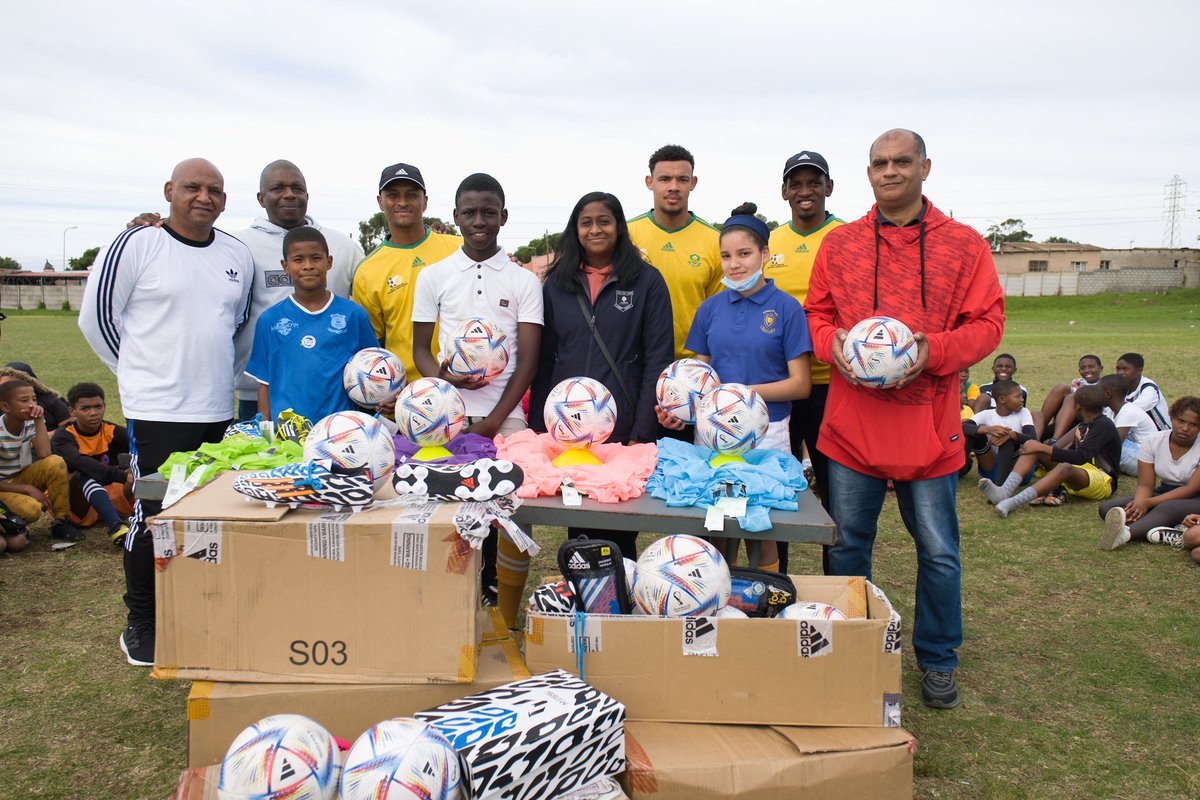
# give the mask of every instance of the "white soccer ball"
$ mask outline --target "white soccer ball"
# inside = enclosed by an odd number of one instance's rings
[[[691,535],[677,534],[657,540],[644,550],[638,560],[634,602],[646,615],[673,617],[713,615],[728,602],[731,589],[730,571],[724,558],[712,544]]]
[[[463,777],[456,751],[438,730],[422,721],[410,718],[394,718],[377,723],[359,737],[346,755],[340,784],[341,800],[377,800],[384,797],[394,800],[460,800],[464,795]]]
[[[598,381],[584,376],[564,380],[554,387],[549,394],[544,409],[544,421],[548,432],[553,439],[568,448],[575,449],[604,442],[612,433],[616,423],[616,406],[610,391]]]
[[[915,362],[918,349],[911,330],[901,321],[887,317],[870,317],[859,322],[851,328],[843,345],[843,353],[851,369],[860,382],[867,386],[886,388],[894,385]]]
[[[833,620],[846,620],[847,618],[840,610],[830,605],[818,602],[799,602],[786,606],[776,617],[793,620],[804,619]]]
[[[656,394],[657,404],[665,411],[686,424],[696,423],[697,407],[701,398],[717,387],[720,381],[715,369],[710,365],[697,359],[685,358],[672,362],[662,372],[656,382]]]
[[[290,800],[333,800],[337,793],[335,745],[331,735],[321,725],[305,716],[290,714],[281,714],[267,717],[249,726],[238,735],[228,749],[220,768],[217,792],[218,800],[257,800],[286,797]]]
[[[459,324],[451,333],[447,342],[448,352],[442,355],[448,362],[448,371],[457,376],[472,376],[490,380],[502,374],[508,365],[510,358],[508,337],[496,322],[482,318],[470,318]]]
[[[697,411],[696,434],[698,441],[704,446],[724,455],[740,456],[754,449],[766,435],[769,423],[769,413],[765,402],[751,387],[735,383],[726,383],[718,386],[702,398]]]
[[[417,445],[436,447],[443,445],[455,437],[461,430],[465,421],[465,406],[459,391],[444,379],[426,377],[418,379],[403,389],[396,398],[395,417],[399,432]]]
[[[378,419],[362,412],[344,411],[327,416],[315,423],[305,439],[303,455],[305,461],[328,461],[338,470],[348,471],[364,468],[368,477],[374,482],[377,489],[393,470],[395,465],[395,449],[391,435]]]
[[[715,616],[722,619],[726,618],[747,619],[749,618],[745,612],[735,606],[728,605],[723,607],[717,612]]]
[[[634,594],[636,585],[637,575],[637,562],[628,558],[623,558],[623,563],[625,575],[625,583],[631,605],[635,604]]]
[[[348,361],[343,371],[343,385],[350,399],[359,406],[373,407],[393,396],[406,385],[406,369],[401,360],[388,350],[379,347],[361,349]]]

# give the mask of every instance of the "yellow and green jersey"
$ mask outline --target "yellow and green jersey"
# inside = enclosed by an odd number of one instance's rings
[[[843,224],[841,220],[828,214],[824,224],[814,231],[804,234],[797,232],[791,221],[776,228],[771,232],[769,243],[771,258],[764,270],[764,277],[773,279],[778,288],[795,298],[803,304],[809,288],[809,282],[817,252],[824,238],[830,231]],[[811,375],[813,384],[828,384],[830,380],[830,366],[810,356]]]
[[[399,357],[406,366],[407,378],[411,382],[421,377],[412,357],[413,341],[412,309],[417,276],[422,269],[454,253],[463,243],[462,237],[435,233],[427,228],[425,237],[413,245],[396,245],[386,240],[368,254],[355,270],[352,283],[352,299],[366,310],[375,334],[384,347]],[[435,346],[438,340],[436,328],[432,340]]]
[[[719,247],[719,231],[693,213],[687,224],[677,229],[667,231],[654,220],[651,211],[629,220],[628,225],[630,237],[645,259],[662,273],[670,294],[674,324],[675,359],[693,357],[693,353],[683,347],[695,313],[704,300],[720,291],[722,274]]]

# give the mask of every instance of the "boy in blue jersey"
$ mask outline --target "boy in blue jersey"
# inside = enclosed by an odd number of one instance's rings
[[[273,419],[273,413],[289,409],[313,421],[338,411],[353,410],[355,406],[343,389],[342,370],[351,357],[361,349],[378,346],[367,314],[359,305],[328,291],[327,276],[332,265],[327,242],[321,231],[309,226],[300,226],[289,231],[284,238],[282,266],[292,281],[293,294],[264,311],[256,323],[251,357],[244,372],[259,382],[258,408],[264,419]]]

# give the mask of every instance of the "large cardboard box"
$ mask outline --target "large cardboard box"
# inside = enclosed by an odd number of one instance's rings
[[[384,719],[411,715],[468,695],[530,676],[514,640],[509,637],[497,611],[493,617],[485,618],[483,640],[479,655],[476,679],[473,684],[375,685],[276,684],[195,681],[187,699],[188,738],[188,765],[193,768],[220,763],[233,739],[247,726],[266,716],[283,713],[299,713],[316,720],[336,737],[351,743],[370,726]]]
[[[903,729],[768,727],[630,722],[626,724],[626,792],[635,800],[695,800],[699,798],[738,798],[742,800],[776,800],[801,796],[807,800],[912,800],[914,739]]]
[[[473,798],[508,798],[526,800],[559,800],[602,778],[614,778],[624,770],[624,710],[620,703],[563,671],[553,671],[465,697],[415,715],[436,727],[454,746],[466,764]]]
[[[901,723],[900,619],[881,590],[861,577],[793,576],[799,600],[832,604],[849,617],[846,621],[712,618],[670,619],[640,616],[585,616],[528,614],[525,651],[528,666],[533,673],[559,668],[578,676],[625,705],[630,720],[761,725],[864,726],[899,727]]]
[[[419,507],[382,506],[351,515],[249,503],[231,489],[232,473],[227,473],[165,511],[152,524],[157,565],[157,606],[156,677],[255,682],[348,683],[468,683],[475,679],[476,659],[479,555],[457,534],[452,521],[457,504],[431,504]]]

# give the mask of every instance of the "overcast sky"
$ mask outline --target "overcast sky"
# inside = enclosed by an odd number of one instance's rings
[[[456,184],[470,172],[489,171],[505,186],[510,214],[501,242],[511,250],[547,230],[561,230],[575,199],[596,188],[618,194],[629,217],[649,209],[646,158],[669,141],[689,147],[697,159],[693,212],[719,222],[739,202],[753,199],[772,220],[788,218],[779,190],[782,163],[798,149],[816,149],[828,158],[836,187],[828,208],[846,220],[863,215],[872,201],[865,173],[869,143],[888,127],[910,127],[925,136],[933,166],[925,192],[937,206],[979,229],[1009,217],[1022,218],[1038,241],[1054,234],[1110,247],[1159,246],[1164,242],[1166,184],[1177,174],[1192,185],[1182,201],[1181,243],[1196,246],[1200,197],[1200,59],[1196,45],[1200,6],[1197,2],[814,3],[544,2],[280,2],[129,5],[74,2],[14,4],[5,11],[5,56],[0,88],[0,250],[31,268],[62,263],[64,228],[68,258],[111,240],[136,211],[165,209],[161,188],[176,161],[207,156],[223,171],[230,200],[217,226],[236,232],[261,213],[255,199],[259,170],[272,159],[289,158],[303,169],[310,189],[310,212],[322,225],[349,233],[374,212],[378,175],[385,165],[404,160],[423,169],[433,215],[449,218]]]

